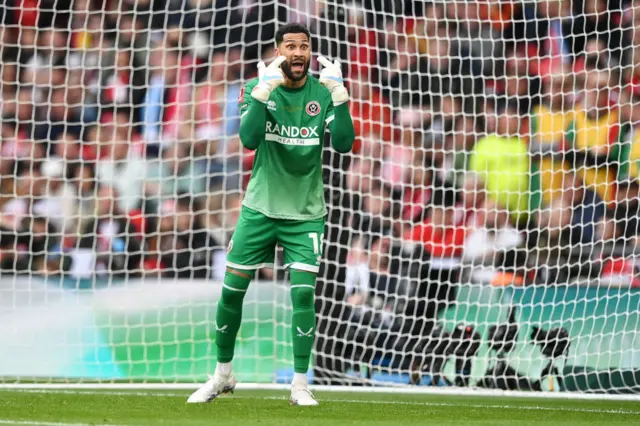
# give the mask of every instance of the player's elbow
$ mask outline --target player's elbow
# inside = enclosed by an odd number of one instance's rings
[[[334,146],[335,151],[339,152],[337,153],[345,154],[350,152],[352,148],[352,144],[350,145],[340,145]]]
[[[346,153],[350,152],[353,146],[355,139],[355,132],[350,133],[346,134],[334,141],[333,147],[337,152],[342,153]]]
[[[247,149],[250,150],[255,150],[258,148],[259,144],[260,143],[255,141],[257,140],[252,140],[250,139],[245,142],[245,141],[246,140],[241,138],[242,145]]]
[[[347,152],[351,151],[351,150],[354,144],[356,136],[354,127],[351,125],[347,133],[346,140],[348,141],[346,145],[349,147],[346,151]]]
[[[261,135],[253,129],[242,128],[245,126],[241,126],[239,134],[240,140],[244,148],[250,150],[254,150],[258,148],[259,142],[264,135]]]

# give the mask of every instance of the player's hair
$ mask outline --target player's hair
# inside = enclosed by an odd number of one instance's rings
[[[275,35],[275,41],[276,45],[280,45],[283,41],[284,35],[289,34],[295,34],[304,33],[311,43],[311,35],[309,29],[304,25],[300,23],[295,22],[291,22],[279,27]]]

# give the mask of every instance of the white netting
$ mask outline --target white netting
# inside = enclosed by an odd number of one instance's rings
[[[327,148],[323,161],[329,214],[317,294],[318,332],[312,370],[316,383],[385,383],[590,392],[640,392],[640,371],[638,238],[640,143],[638,136],[640,85],[640,6],[631,0],[447,1],[364,0],[360,1],[136,0],[6,0],[0,8],[1,97],[0,174],[0,375],[20,380],[179,381],[202,379],[213,370],[215,355],[211,329],[226,254],[251,169],[252,155],[240,144],[238,100],[244,82],[255,76],[257,60],[273,58],[273,39],[279,23],[301,21],[311,28],[314,52],[342,61],[357,137],[353,154],[341,155]],[[285,271],[262,270],[247,296],[235,367],[241,380],[255,382],[286,381],[291,374],[290,309]]]

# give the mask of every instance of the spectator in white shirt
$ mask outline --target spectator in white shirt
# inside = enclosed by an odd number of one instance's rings
[[[139,207],[142,198],[144,181],[147,174],[146,169],[146,163],[141,153],[131,147],[130,141],[125,138],[117,132],[112,141],[108,142],[104,152],[97,164],[97,179],[100,184],[105,184],[114,187],[119,195],[117,201],[118,208],[124,212],[127,213],[134,209]]]
[[[523,244],[524,240],[522,234],[510,224],[508,211],[499,207],[495,201],[487,199],[483,179],[472,173],[468,173],[465,179],[462,193],[465,211],[469,212],[466,223],[467,229],[467,236],[465,240],[463,254],[463,264],[472,265],[471,278],[478,282],[491,282],[498,272],[496,259],[503,259],[504,255],[511,252]]]
[[[52,157],[44,162],[41,168],[41,173],[44,180],[44,191],[41,198],[34,201],[33,208],[33,213],[41,217],[47,218],[54,226],[57,231],[64,231],[72,226],[77,214],[77,207],[76,194],[74,186],[64,181],[65,169],[65,165],[62,159]]]

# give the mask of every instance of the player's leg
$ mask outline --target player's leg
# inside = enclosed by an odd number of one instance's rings
[[[200,403],[209,402],[221,394],[234,391],[235,385],[235,379],[232,372],[232,360],[234,356],[235,345],[242,318],[242,310],[244,297],[256,270],[273,263],[274,250],[276,239],[276,230],[273,220],[259,213],[243,207],[236,229],[229,245],[227,257],[227,267],[222,288],[221,296],[217,307],[215,329],[216,336],[215,341],[217,349],[217,363],[215,373],[202,387],[192,394],[188,401],[192,403]]]
[[[291,297],[293,310],[292,321],[292,336],[294,360],[294,374],[306,377],[315,336],[315,304],[314,306],[315,293],[316,273],[291,268],[290,272],[291,290]]]
[[[230,363],[233,358],[236,338],[241,323],[243,299],[250,282],[253,278],[256,270],[273,264],[274,249],[276,241],[276,229],[273,220],[256,211],[247,208],[243,208],[235,231],[229,244],[227,256],[227,268],[224,279],[221,298],[218,304],[216,316],[216,332],[217,360],[220,364]]]
[[[292,390],[290,402],[297,405],[317,405],[317,401],[308,390],[307,374],[315,337],[315,284],[320,262],[322,247],[322,238],[324,230],[324,219],[310,221],[278,221],[278,242],[283,247],[285,264],[290,271],[291,297],[293,310],[292,321],[292,336],[294,360],[294,378],[292,382]]]
[[[255,271],[249,270],[243,270],[227,267],[224,278],[221,296],[217,307],[215,328],[216,337],[215,341],[217,349],[217,369],[227,374],[231,372],[231,362],[233,358],[236,338],[241,324],[242,316],[242,310],[244,297],[250,283],[254,276]]]

